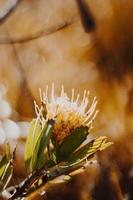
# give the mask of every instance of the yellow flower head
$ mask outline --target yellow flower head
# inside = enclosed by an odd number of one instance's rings
[[[56,121],[55,122],[53,129],[53,134],[55,139],[58,144],[61,144],[64,139],[65,138],[72,133],[72,131],[79,127],[84,126],[88,127],[88,132],[92,128],[92,124],[98,112],[98,110],[96,110],[97,100],[95,96],[92,103],[89,107],[89,98],[88,100],[89,95],[89,91],[84,90],[84,94],[80,103],[79,100],[80,95],[75,95],[74,89],[72,89],[72,93],[70,98],[68,96],[64,90],[64,86],[62,86],[60,96],[56,96],[54,93],[54,84],[52,84],[51,92],[51,96],[52,97],[48,98],[48,86],[46,86],[46,90],[42,93],[40,89],[40,93],[41,107],[39,108],[35,101],[35,108],[36,114],[40,121],[42,125],[43,126],[48,119],[52,119]]]

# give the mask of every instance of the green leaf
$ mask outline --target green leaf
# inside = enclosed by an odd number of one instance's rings
[[[52,129],[53,125],[51,122],[52,121],[48,121],[44,126],[42,130],[40,135],[39,136],[34,149],[33,148],[32,161],[32,171],[34,171],[36,169],[40,169],[43,165],[46,160],[45,160],[46,158],[44,156],[44,151],[46,148],[48,143],[51,136]]]
[[[0,178],[5,170],[6,166],[10,160],[11,159],[10,148],[9,143],[7,143],[6,146],[6,152],[4,156],[2,158],[0,162]]]
[[[33,119],[31,122],[28,135],[26,143],[25,152],[25,165],[27,170],[31,171],[31,160],[33,152],[33,149],[36,143],[37,139],[39,136],[41,132],[41,126],[38,120],[39,119]]]
[[[97,138],[96,138],[88,143],[72,154],[70,156],[67,161],[67,162],[61,164],[60,167],[68,167],[79,164],[80,163],[84,161],[86,161],[86,159],[91,158],[92,158],[92,154],[93,155],[98,151],[104,150],[106,148],[113,144],[112,142],[106,142],[107,137],[106,136],[102,136]]]
[[[7,159],[10,160],[11,158],[10,146],[9,143],[6,143],[6,151]]]
[[[13,156],[12,158],[10,152],[10,148],[9,144],[6,144],[6,152],[4,156],[2,158],[0,162],[0,192],[4,189],[5,189],[10,180],[12,176],[13,170],[13,166],[12,161],[13,163]]]
[[[13,166],[9,161],[6,165],[6,167],[1,177],[0,178],[0,191],[4,190],[9,182],[12,176],[13,170]]]
[[[0,162],[0,177],[1,177],[5,169],[8,162],[8,160],[6,154],[2,157],[2,158]]]
[[[77,128],[66,138],[64,140],[61,144],[61,145],[58,146],[55,153],[56,158],[56,162],[58,163],[67,159],[71,154],[72,153],[81,145],[86,138],[88,134],[88,127],[82,127],[84,126]]]

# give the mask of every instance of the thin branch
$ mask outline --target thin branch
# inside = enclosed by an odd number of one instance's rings
[[[21,197],[21,198],[27,195],[31,186],[37,181],[42,178],[43,182],[43,184],[45,184],[49,181],[53,179],[62,175],[68,175],[68,174],[72,175],[77,174],[72,172],[76,172],[76,170],[82,172],[91,165],[96,162],[90,161],[88,161],[87,158],[85,160],[76,165],[65,167],[65,168],[58,165],[56,165],[52,167],[47,170],[46,169],[45,167],[40,168],[42,169],[37,170],[32,174],[28,176],[25,180],[16,187],[14,192],[12,196],[8,199],[11,200],[13,200],[18,198]]]
[[[9,199],[9,200],[13,200],[18,198],[19,197],[25,196],[23,195],[26,194],[28,190],[34,182],[43,176],[43,177],[47,177],[47,173],[44,169],[43,167],[41,170],[36,170],[33,174],[29,175],[26,179],[17,186],[16,185],[15,190],[13,194]]]

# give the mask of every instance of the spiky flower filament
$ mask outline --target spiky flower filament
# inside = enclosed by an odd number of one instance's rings
[[[92,103],[90,107],[89,104],[89,91],[84,90],[84,93],[81,102],[79,102],[79,98],[80,96],[79,94],[75,96],[75,92],[73,88],[72,91],[71,98],[68,97],[64,90],[64,86],[62,86],[60,96],[57,96],[53,93],[55,93],[54,88],[54,84],[52,84],[51,92],[51,96],[49,99],[48,94],[48,86],[46,86],[46,89],[43,93],[40,89],[40,95],[41,105],[40,109],[36,102],[34,102],[35,106],[35,110],[37,117],[40,121],[42,125],[43,126],[48,119],[52,119],[56,121],[55,122],[53,129],[53,135],[57,143],[57,144],[61,144],[64,139],[65,138],[72,133],[72,131],[79,127],[83,126],[87,126],[89,132],[92,127],[92,124],[98,112],[98,110],[96,110],[97,102],[97,100],[95,96]]]

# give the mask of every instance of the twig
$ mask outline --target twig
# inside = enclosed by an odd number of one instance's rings
[[[27,195],[30,188],[32,184],[33,184],[38,180],[41,178],[42,178],[43,182],[43,184],[46,184],[48,181],[53,179],[62,175],[67,175],[78,169],[79,171],[81,168],[81,171],[85,170],[90,164],[94,164],[93,163],[92,161],[88,161],[87,164],[88,162],[87,166],[86,164],[86,160],[82,161],[82,162],[75,166],[71,166],[65,167],[65,168],[58,165],[56,165],[53,167],[49,168],[49,170],[47,170],[43,167],[39,170],[37,170],[32,174],[27,177],[24,181],[17,186],[16,185],[15,190],[13,194],[9,199],[9,200],[13,200],[18,198],[23,197]]]
[[[43,176],[47,177],[47,173],[44,169],[43,167],[41,170],[36,170],[33,174],[29,175],[26,179],[17,186],[16,185],[15,190],[13,194],[9,199],[9,200],[18,199],[16,198],[21,197],[25,195],[28,191],[28,190],[33,183],[37,180]]]

